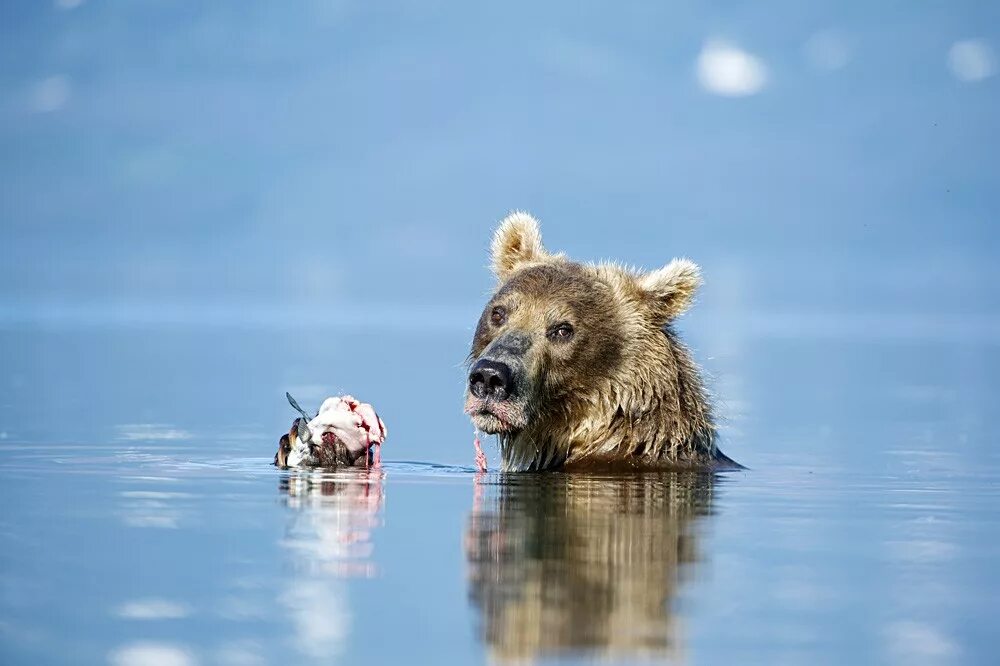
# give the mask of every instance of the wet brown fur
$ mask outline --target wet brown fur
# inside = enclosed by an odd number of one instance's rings
[[[700,371],[672,326],[674,319],[688,308],[700,281],[698,266],[687,260],[676,260],[649,274],[611,263],[583,264],[545,251],[535,219],[523,213],[515,213],[502,222],[492,242],[493,268],[500,284],[480,317],[469,360],[476,360],[496,337],[509,330],[525,331],[533,341],[524,361],[532,393],[527,400],[527,426],[499,434],[504,469],[542,469],[562,466],[701,467],[736,465],[716,449],[716,428]],[[547,339],[546,329],[559,321],[569,321],[575,329],[569,343]],[[490,319],[492,309],[499,304],[509,312],[503,327],[494,326]]]

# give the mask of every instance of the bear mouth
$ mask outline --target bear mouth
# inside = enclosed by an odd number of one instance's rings
[[[479,412],[472,414],[471,418],[476,428],[480,431],[489,434],[510,433],[514,428],[495,414],[485,410]]]
[[[495,400],[478,398],[469,394],[466,402],[465,411],[470,417],[477,429],[488,434],[509,434],[524,426],[522,409],[508,401],[499,402]]]

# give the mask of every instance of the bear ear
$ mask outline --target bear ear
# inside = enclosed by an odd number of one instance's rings
[[[687,259],[675,259],[662,268],[640,276],[637,280],[639,287],[654,299],[656,313],[666,321],[674,319],[690,307],[695,293],[702,282],[699,266]]]
[[[549,256],[542,244],[538,221],[529,214],[517,211],[509,215],[500,223],[494,235],[491,246],[492,269],[497,278],[502,282],[522,263],[542,261]]]

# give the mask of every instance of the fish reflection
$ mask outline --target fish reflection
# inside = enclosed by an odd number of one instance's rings
[[[501,484],[478,488],[466,538],[471,603],[481,613],[481,637],[498,660],[518,660],[580,652],[612,654],[616,656],[678,658],[681,642],[671,606],[687,570],[699,560],[695,523],[711,512],[713,476],[689,473],[656,473],[638,476],[617,477],[570,474],[501,476]]]
[[[282,476],[280,489],[291,512],[285,536],[280,543],[291,555],[291,574],[278,600],[289,610],[287,615],[293,626],[293,644],[307,657],[324,660],[345,650],[352,627],[352,619],[345,578],[372,577],[377,573],[371,559],[373,552],[373,533],[380,524],[384,497],[381,471],[350,470],[334,472],[304,471]]]

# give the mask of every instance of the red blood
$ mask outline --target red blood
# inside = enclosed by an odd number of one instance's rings
[[[335,445],[336,441],[336,437],[333,432],[327,431],[322,434],[322,440],[323,444],[331,446]]]
[[[481,447],[481,445],[477,431],[474,436],[475,460],[478,473],[485,473],[487,470],[487,458]]]

